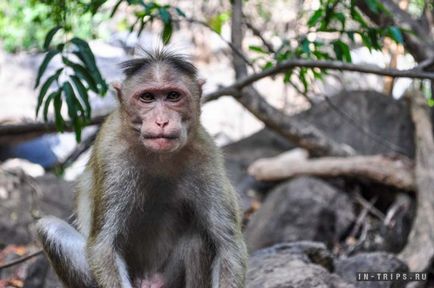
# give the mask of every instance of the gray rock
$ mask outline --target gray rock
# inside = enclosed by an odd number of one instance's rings
[[[414,154],[414,139],[413,134],[414,128],[410,116],[408,106],[403,99],[398,101],[381,93],[373,91],[343,91],[329,98],[329,101],[324,101],[319,103],[307,111],[294,116],[295,119],[300,119],[311,123],[332,139],[338,142],[347,144],[354,148],[358,153],[366,155],[372,154],[393,153],[400,153],[412,157]]]
[[[250,288],[314,288],[330,288],[334,287],[339,288],[348,288],[355,287],[350,284],[346,283],[336,275],[330,273],[327,269],[322,266],[315,264],[313,255],[316,255],[316,260],[323,259],[319,262],[327,263],[332,258],[323,244],[304,241],[306,242],[298,242],[281,244],[258,251],[251,256],[249,260],[249,266],[247,274],[247,287]]]
[[[335,261],[335,273],[339,275],[348,282],[355,284],[356,287],[365,288],[398,288],[405,287],[405,282],[391,281],[357,281],[356,276],[356,272],[408,272],[408,267],[394,255],[382,252],[373,252],[371,253],[363,253],[347,258]]]
[[[35,221],[34,216],[49,214],[53,215],[66,219],[72,214],[73,198],[72,184],[62,180],[52,175],[46,175],[37,178],[33,178],[25,174],[21,170],[11,171],[7,171],[0,168],[0,244],[29,244],[34,240],[33,225]]]
[[[348,228],[355,217],[353,212],[352,203],[347,195],[338,190],[334,187],[321,180],[310,177],[300,177],[282,184],[272,190],[261,207],[253,216],[246,229],[246,239],[248,247],[252,251],[278,243],[291,241],[306,240],[320,241],[330,245],[340,237]]]
[[[254,161],[263,157],[271,157],[279,154],[292,148],[293,146],[288,143],[285,139],[269,129],[264,129],[252,135],[237,142],[232,143],[223,147],[223,153],[225,160],[225,165],[228,176],[233,186],[240,196],[241,201],[240,205],[243,211],[249,208],[251,201],[255,199],[255,195],[248,195],[251,190],[263,192],[274,186],[274,183],[265,183],[256,181],[255,179],[247,174],[247,167]]]

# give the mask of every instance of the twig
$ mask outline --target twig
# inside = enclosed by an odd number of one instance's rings
[[[275,51],[272,44],[267,41],[262,35],[261,31],[254,26],[250,22],[246,20],[245,23],[248,29],[249,28],[252,32],[252,33],[260,39],[269,52],[274,53],[275,53]]]
[[[45,123],[43,122],[36,122],[16,124],[6,125],[0,125],[0,138],[4,136],[20,135],[28,133],[44,133],[57,132],[55,123],[54,121],[50,121]],[[96,116],[87,124],[88,126],[101,124],[105,119],[109,115],[104,115]],[[73,131],[73,126],[71,121],[67,121],[65,124],[65,131]]]
[[[195,24],[198,24],[205,27],[218,35],[220,39],[226,43],[231,49],[234,52],[240,57],[241,57],[243,61],[253,69],[254,69],[254,66],[244,54],[241,50],[236,47],[229,41],[225,39],[222,35],[218,33],[207,23],[203,21],[194,18],[188,17],[190,18],[183,18],[182,20]],[[176,19],[174,20],[177,21],[181,21],[181,19]]]
[[[37,250],[39,251],[34,252],[14,260],[5,264],[1,265],[0,266],[0,270],[11,267],[12,266],[17,265],[28,260],[37,256],[41,254],[42,254],[43,251],[41,250]]]
[[[266,77],[275,75],[287,71],[296,67],[317,68],[329,69],[365,73],[386,76],[406,78],[425,79],[434,80],[434,72],[426,72],[413,69],[407,70],[401,70],[389,68],[384,69],[379,67],[340,62],[336,61],[322,61],[299,59],[292,59],[279,63],[273,67],[257,73],[249,75],[238,80],[234,83],[209,94],[204,97],[204,102],[212,101],[222,96],[229,95],[237,95],[241,89],[253,83]]]
[[[354,197],[355,197],[356,201],[362,206],[368,209],[370,213],[378,218],[383,221],[385,219],[385,215],[368,201],[362,197],[359,193],[356,193]]]
[[[84,152],[88,150],[93,143],[97,136],[99,129],[97,129],[83,141],[79,143],[73,151],[67,156],[65,160],[50,167],[49,170],[54,170],[58,168],[62,170],[69,166],[79,158]]]
[[[350,234],[350,237],[355,238],[361,227],[364,221],[367,216],[369,211],[373,209],[372,208],[376,202],[378,198],[378,196],[376,196],[368,202],[368,205],[364,206],[358,217],[354,226]]]

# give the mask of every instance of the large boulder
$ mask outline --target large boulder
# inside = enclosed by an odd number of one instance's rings
[[[376,91],[361,91],[343,91],[315,105],[310,109],[304,112],[294,116],[294,119],[305,121],[312,124],[332,139],[338,142],[347,144],[354,148],[358,153],[366,155],[370,154],[391,153],[403,154],[412,157],[414,154],[414,139],[413,134],[414,128],[410,116],[408,106],[403,99],[397,100]]]
[[[42,216],[48,214],[57,216],[61,218],[66,219],[71,216],[73,203],[73,185],[69,182],[64,181],[48,174],[37,178],[30,177],[20,170],[5,170],[0,167],[0,244],[30,244],[34,239],[33,225],[35,221],[35,216]]]
[[[289,287],[306,288],[324,288],[328,287],[343,288],[350,288],[354,286],[345,282],[336,275],[330,273],[332,259],[330,254],[323,244],[305,241],[303,242],[298,242],[281,244],[258,251],[251,256],[249,260],[249,266],[247,274],[247,288],[285,288]]]
[[[320,241],[331,245],[346,231],[354,219],[353,206],[351,201],[347,195],[336,188],[321,180],[310,177],[300,177],[284,183],[272,190],[261,207],[253,216],[246,229],[246,239],[248,248],[252,251],[279,243],[290,241],[307,240]]]
[[[406,264],[405,264],[396,257],[394,255],[383,252],[373,252],[369,253],[361,253],[351,257],[335,260],[335,273],[339,275],[349,283],[353,283],[356,287],[363,288],[401,288],[405,287],[406,282],[394,281],[357,281],[356,276],[357,272],[408,272],[409,270]]]
[[[283,138],[269,129],[264,129],[248,137],[236,142],[227,145],[222,149],[225,160],[225,165],[228,177],[238,193],[239,193],[241,202],[240,205],[243,211],[250,208],[252,200],[256,199],[249,194],[249,190],[262,191],[260,192],[266,191],[274,185],[274,183],[262,183],[255,180],[247,174],[247,167],[256,160],[263,157],[272,157],[277,155],[294,147]]]

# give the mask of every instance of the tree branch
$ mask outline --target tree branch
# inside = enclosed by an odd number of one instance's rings
[[[32,258],[40,255],[43,254],[43,251],[41,250],[36,251],[36,252],[28,254],[24,256],[2,265],[0,265],[0,271],[3,269],[5,269],[24,262]]]
[[[363,65],[333,61],[323,61],[299,59],[292,59],[277,64],[277,65],[269,69],[253,74],[244,77],[238,80],[234,83],[228,86],[222,88],[205,96],[203,101],[206,102],[214,100],[222,96],[237,94],[239,90],[261,79],[281,73],[285,72],[296,67],[317,68],[331,69],[338,70],[356,72],[366,73],[384,76],[398,77],[420,79],[427,79],[434,80],[434,72],[426,72],[419,69],[401,70],[389,68],[382,68],[374,66]]]
[[[53,120],[47,123],[41,122],[24,123],[16,124],[4,125],[0,125],[0,144],[21,142],[21,141],[34,138],[47,133],[57,133],[56,126]],[[102,123],[108,115],[108,114],[93,117],[87,126],[98,125]],[[73,131],[73,126],[71,121],[67,121],[65,124],[65,131]]]
[[[434,57],[434,41],[430,41],[430,37],[427,37],[427,33],[420,24],[413,20],[409,14],[401,9],[391,0],[382,0],[382,2],[392,15],[385,13],[376,13],[372,12],[364,0],[356,0],[356,6],[376,24],[377,26],[382,27],[390,25],[394,25],[406,28],[416,34],[404,33],[404,45],[406,49],[416,60],[418,62],[422,61],[428,58]]]
[[[347,145],[337,143],[333,140],[327,137],[313,126],[305,122],[294,120],[269,104],[265,100],[259,92],[251,86],[239,89],[254,82],[247,81],[242,83],[243,86],[229,88],[221,95],[231,95],[249,111],[259,119],[266,125],[296,145],[304,148],[309,151],[313,155],[325,155],[346,156],[355,154],[354,150]],[[242,0],[234,0],[232,3],[231,41],[238,50],[242,51],[243,32],[242,17]],[[234,53],[233,56],[233,66],[235,71],[236,79],[241,82],[249,78],[247,75],[247,67],[240,57]]]
[[[364,179],[406,190],[415,191],[415,182],[413,172],[412,161],[404,157],[392,158],[380,155],[368,156],[336,157],[324,157],[316,159],[308,159],[308,153],[295,149],[272,158],[266,158],[255,161],[248,169],[249,174],[261,181],[272,181],[281,180],[303,175],[307,175],[323,177],[332,177],[343,176]]]
[[[406,93],[406,96],[410,102],[411,114],[415,127],[416,159],[415,174],[417,194],[417,204],[416,217],[413,223],[411,232],[407,244],[399,256],[408,264],[411,271],[416,271],[420,272],[425,271],[429,268],[434,258],[434,197],[433,193],[434,181],[434,148],[433,129],[430,118],[429,110],[424,97],[420,91],[414,90]]]

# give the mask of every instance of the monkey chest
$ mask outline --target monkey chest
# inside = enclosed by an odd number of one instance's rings
[[[184,235],[196,230],[195,222],[192,216],[193,214],[190,207],[182,201],[154,201],[145,202],[140,209],[135,209],[132,214],[129,220],[131,229],[125,237],[127,238],[126,245],[123,250],[125,251],[125,257],[129,267],[134,267],[137,271],[133,274],[141,274],[145,272],[154,272],[162,270],[178,242]]]

